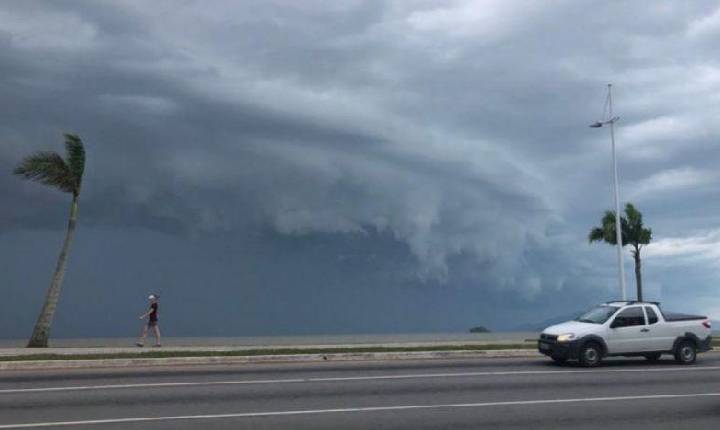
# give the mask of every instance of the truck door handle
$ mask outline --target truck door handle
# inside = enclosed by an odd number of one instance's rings
[[[648,332],[651,330],[647,328],[643,328],[642,330],[641,328],[641,332]]]

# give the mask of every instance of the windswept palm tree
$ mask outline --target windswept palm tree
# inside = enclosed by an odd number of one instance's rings
[[[69,250],[71,246],[76,226],[78,209],[78,201],[85,164],[85,152],[83,144],[79,136],[72,134],[65,134],[66,159],[56,152],[48,151],[38,152],[26,158],[15,168],[13,173],[27,179],[57,188],[64,192],[72,194],[72,200],[68,224],[64,242],[50,286],[44,303],[27,346],[32,347],[47,347],[51,326],[62,286]]]
[[[640,252],[644,245],[649,244],[652,239],[652,230],[643,226],[642,214],[631,203],[627,203],[625,209],[625,216],[621,218],[621,224],[622,246],[630,244],[633,248],[632,253],[635,264],[635,271],[637,290],[637,301],[643,301],[642,287],[641,264]],[[589,242],[602,241],[612,245],[616,245],[615,215],[615,211],[606,211],[602,219],[602,226],[594,228],[590,231],[589,238]]]

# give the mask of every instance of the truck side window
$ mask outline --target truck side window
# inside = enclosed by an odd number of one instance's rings
[[[648,324],[650,325],[654,324],[658,322],[658,318],[656,314],[652,308],[650,307],[645,307],[648,319]]]
[[[635,307],[627,308],[619,313],[616,317],[611,327],[617,327],[638,326],[645,325],[645,317],[641,307],[637,306]]]

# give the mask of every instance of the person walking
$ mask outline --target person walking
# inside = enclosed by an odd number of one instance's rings
[[[159,296],[152,293],[148,298],[150,305],[148,311],[139,317],[139,319],[143,320],[148,317],[148,322],[144,325],[141,338],[136,344],[139,347],[143,347],[148,333],[148,329],[152,329],[156,341],[154,347],[161,347],[160,339],[161,339],[158,323],[158,310],[159,306],[158,302]]]

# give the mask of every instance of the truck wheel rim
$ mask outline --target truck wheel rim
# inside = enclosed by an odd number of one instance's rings
[[[693,357],[693,349],[687,346],[682,348],[681,353],[682,357],[684,361],[691,361]]]
[[[584,356],[586,360],[586,361],[590,363],[594,363],[597,359],[597,352],[594,348],[589,348],[585,351]]]

